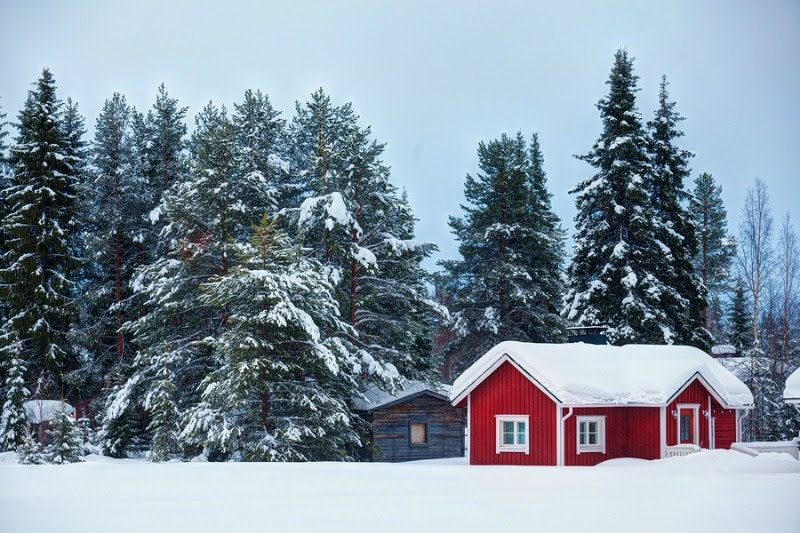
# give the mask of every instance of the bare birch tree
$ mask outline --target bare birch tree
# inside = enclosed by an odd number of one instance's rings
[[[738,258],[739,269],[745,285],[751,296],[752,306],[751,325],[753,336],[753,344],[750,353],[750,384],[756,403],[749,425],[751,438],[760,435],[764,424],[764,411],[765,403],[760,376],[764,375],[763,355],[759,335],[759,306],[767,284],[773,257],[773,252],[771,243],[773,222],[768,203],[769,199],[766,184],[757,178],[754,185],[748,189],[743,210],[740,232],[740,242]]]

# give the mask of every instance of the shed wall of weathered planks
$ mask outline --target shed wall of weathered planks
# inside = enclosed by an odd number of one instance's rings
[[[376,409],[370,413],[373,431],[373,443],[378,447],[372,459],[378,462],[393,462],[454,457],[463,457],[464,451],[465,409],[452,407],[448,401],[424,394],[382,409]],[[422,423],[427,425],[427,442],[423,444],[410,444],[410,423]]]
[[[470,464],[556,465],[556,407],[553,401],[509,362],[505,362],[470,393]],[[497,453],[496,415],[529,415],[529,453],[519,452],[505,452]]]

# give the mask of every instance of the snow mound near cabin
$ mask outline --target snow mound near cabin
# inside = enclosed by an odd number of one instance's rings
[[[682,472],[703,473],[710,475],[715,474],[800,474],[800,462],[789,455],[784,453],[764,453],[753,457],[733,450],[705,450],[700,452],[678,457],[669,458],[653,462],[654,466],[675,473]]]
[[[795,474],[800,473],[800,461],[795,460],[791,455],[784,453],[763,453],[756,456],[751,456],[732,450],[705,450],[687,455],[657,460],[649,460],[634,458],[621,458],[611,459],[598,464],[593,468],[623,468],[636,467],[661,471],[668,473],[718,474]]]
[[[784,400],[788,403],[796,403],[800,404],[800,368],[797,368],[786,380],[784,394]]]

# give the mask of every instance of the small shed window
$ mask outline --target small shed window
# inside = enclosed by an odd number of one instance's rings
[[[577,454],[583,453],[596,452],[605,453],[606,449],[605,442],[605,416],[576,416],[577,430]]]
[[[496,417],[497,423],[497,442],[496,451],[498,454],[502,452],[520,452],[529,453],[529,415],[499,415]]]
[[[415,445],[420,445],[427,444],[428,441],[427,436],[427,423],[410,423],[410,429],[409,433],[410,437],[410,444]]]

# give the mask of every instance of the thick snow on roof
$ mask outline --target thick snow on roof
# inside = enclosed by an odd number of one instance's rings
[[[787,403],[796,403],[800,404],[800,368],[798,368],[786,379],[784,393],[784,398]]]
[[[568,405],[592,405],[605,404],[614,405],[641,404],[664,405],[694,374],[700,374],[728,407],[748,407],[753,405],[753,395],[742,382],[710,356],[697,348],[685,346],[644,345],[608,346],[579,343],[557,344],[538,344],[507,341],[497,345],[472,365],[456,380],[450,397],[453,401],[482,380],[489,369],[506,355],[562,403]]]
[[[354,409],[362,411],[374,410],[409,396],[428,391],[448,397],[451,389],[448,385],[435,386],[424,382],[416,381],[410,381],[401,389],[397,390],[395,394],[388,393],[374,386],[370,387],[364,394],[367,400],[355,399],[353,402]]]
[[[29,423],[36,424],[52,420],[56,412],[64,409],[68,415],[73,415],[74,409],[70,404],[56,400],[32,400],[24,403],[23,406],[26,415],[26,419]]]
[[[725,344],[718,345],[712,346],[711,351],[712,355],[720,355],[735,354],[738,352],[734,346]]]

